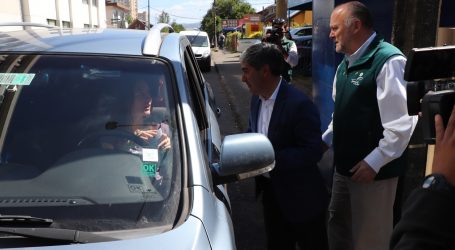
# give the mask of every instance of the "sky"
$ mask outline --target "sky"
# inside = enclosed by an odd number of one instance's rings
[[[171,22],[175,20],[178,24],[197,23],[201,22],[203,18],[211,7],[213,3],[213,0],[138,0],[138,12],[141,13],[148,10],[148,1],[150,4],[150,14],[151,24],[156,24],[159,14],[163,11],[169,14],[171,19]],[[266,7],[270,5],[275,3],[275,0],[244,0],[247,2],[257,11],[261,10]]]

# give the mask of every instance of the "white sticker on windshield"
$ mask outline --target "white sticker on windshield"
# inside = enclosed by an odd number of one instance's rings
[[[35,74],[23,73],[0,73],[0,85],[30,85],[31,82],[35,76]]]
[[[143,148],[142,151],[142,155],[143,159],[142,159],[143,161],[152,162],[157,162],[159,161],[158,156],[158,149],[147,148]]]

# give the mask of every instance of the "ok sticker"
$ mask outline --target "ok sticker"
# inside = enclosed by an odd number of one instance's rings
[[[157,167],[157,163],[143,163],[141,168],[143,175],[148,176],[154,177],[156,174]]]

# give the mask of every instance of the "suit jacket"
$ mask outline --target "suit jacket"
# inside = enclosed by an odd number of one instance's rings
[[[303,222],[327,210],[328,202],[328,193],[317,165],[322,155],[320,120],[319,112],[314,104],[305,94],[283,80],[282,81],[274,105],[268,129],[268,137],[272,144],[275,152],[275,167],[270,173],[271,184],[275,197],[279,204],[285,217],[292,222]],[[253,96],[251,101],[248,132],[257,132],[257,122],[261,101],[258,96]]]

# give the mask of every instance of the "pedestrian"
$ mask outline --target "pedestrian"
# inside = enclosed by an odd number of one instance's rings
[[[442,116],[438,115],[435,120],[436,136],[436,141],[432,169],[432,174],[426,177],[421,187],[415,189],[408,198],[403,210],[403,215],[393,231],[390,249],[397,250],[425,250],[432,249],[451,250],[455,249],[455,213],[455,119],[455,106],[454,106],[446,129],[444,128]]]
[[[330,37],[335,43],[337,52],[346,55],[336,70],[333,87],[334,110],[331,123],[322,138],[328,146],[333,146],[335,171],[333,180],[331,201],[329,207],[328,236],[330,249],[351,250],[365,250],[388,249],[393,226],[393,209],[398,179],[405,171],[405,160],[403,155],[417,122],[417,117],[408,115],[406,96],[406,83],[403,76],[406,59],[398,49],[385,41],[374,31],[372,17],[366,6],[357,0],[339,5],[333,10],[330,20]]]
[[[267,136],[273,145],[275,153],[275,168],[267,174],[256,177],[256,189],[258,196],[262,200],[268,249],[293,250],[298,246],[302,249],[313,249],[322,250],[327,249],[326,214],[328,202],[328,193],[321,175],[317,166],[322,154],[320,123],[320,117],[317,109],[310,99],[303,93],[287,83],[280,75],[283,67],[283,63],[281,51],[276,45],[268,43],[261,43],[250,46],[240,57],[241,68],[243,73],[242,81],[246,83],[253,96],[251,100],[248,132],[254,132],[261,133]]]
[[[223,49],[224,48],[225,38],[224,34],[221,32],[219,36],[219,40],[217,41],[219,41],[219,45],[220,49]]]
[[[269,33],[269,31],[267,31],[265,36],[264,41],[275,44],[280,48],[285,62],[284,67],[281,73],[282,77],[289,83],[291,83],[292,77],[292,68],[298,64],[299,59],[297,47],[294,41],[288,39],[285,35],[287,31],[288,33],[286,21],[281,18],[277,18],[272,20],[272,28]]]

